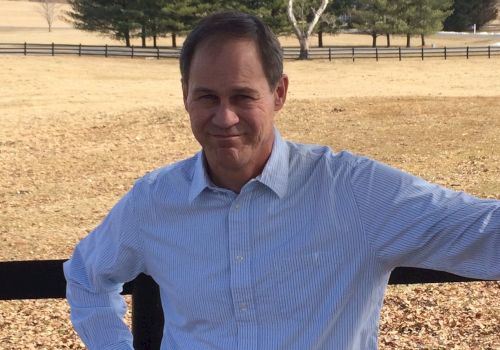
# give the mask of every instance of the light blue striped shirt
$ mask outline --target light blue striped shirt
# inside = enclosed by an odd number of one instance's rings
[[[500,279],[500,201],[482,200],[437,186],[374,161],[345,152],[334,154],[329,148],[284,142],[277,131],[273,151],[261,175],[247,183],[239,194],[213,185],[208,177],[201,152],[191,158],[147,174],[122,199],[99,226],[77,246],[73,256],[63,267],[68,282],[67,293],[73,325],[90,349],[132,349],[132,336],[122,321],[125,305],[119,294],[123,282],[131,280],[141,272],[151,275],[160,286],[165,322],[162,349],[298,350],[311,349],[376,349],[379,315],[389,274],[396,266],[410,266],[443,270],[465,276],[488,279]]]

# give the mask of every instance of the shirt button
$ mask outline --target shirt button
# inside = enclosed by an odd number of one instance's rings
[[[242,262],[244,259],[244,257],[240,255],[239,255],[235,257],[236,261],[238,262]]]
[[[239,204],[235,204],[235,209],[239,209],[240,207],[240,205]]]
[[[240,303],[239,306],[240,311],[245,312],[248,310],[248,305],[245,303]]]

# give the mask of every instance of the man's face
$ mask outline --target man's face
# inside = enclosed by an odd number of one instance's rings
[[[274,139],[273,128],[274,115],[284,105],[288,81],[285,75],[275,87],[270,87],[264,73],[258,50],[254,42],[248,39],[229,39],[223,40],[209,39],[199,44],[192,60],[189,75],[189,81],[183,84],[184,105],[189,115],[194,136],[202,146],[211,172],[221,174],[230,171],[234,173],[244,173],[253,177],[259,174],[266,162],[271,152]]]

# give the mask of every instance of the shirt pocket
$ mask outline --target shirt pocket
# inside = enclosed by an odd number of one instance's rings
[[[327,270],[325,253],[319,252],[314,252],[303,254],[283,257],[274,261],[274,269],[276,285],[276,292],[278,311],[281,316],[290,319],[306,319],[310,317],[323,298],[321,297],[326,293],[325,286],[325,278],[328,274]]]

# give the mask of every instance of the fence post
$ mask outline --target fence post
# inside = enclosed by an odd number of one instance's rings
[[[159,349],[162,337],[164,320],[160,297],[159,288],[151,277],[142,274],[135,278],[132,295],[132,330],[134,341],[134,349],[139,350]]]
[[[466,51],[466,58],[469,59],[469,46],[467,46]]]
[[[447,48],[445,45],[444,50],[444,59],[447,60]]]
[[[132,45],[131,48],[131,57],[133,60],[134,56],[134,45]]]
[[[51,46],[51,52],[53,57],[55,54],[55,49],[54,51],[55,45],[53,42]]]
[[[105,56],[107,59],[108,55],[108,46],[109,45],[105,44]]]
[[[422,45],[421,52],[421,58],[423,62],[424,59],[424,48]]]
[[[491,58],[491,48],[489,44],[488,49],[488,58]]]
[[[330,49],[329,47],[329,61],[333,60],[332,59],[331,47]]]
[[[27,56],[27,44],[25,41],[24,46],[24,55]]]
[[[403,60],[402,59],[402,54],[400,45],[398,49],[399,57],[399,61]]]
[[[354,63],[355,59],[355,49],[356,48],[352,47],[352,60]]]
[[[378,62],[379,57],[378,54],[378,47],[374,48],[377,50],[375,50],[376,54],[376,61]]]
[[[157,51],[157,58],[159,61],[160,57],[160,51],[158,46],[156,47]]]
[[[81,56],[82,50],[82,45],[80,42],[79,47],[78,55]]]

